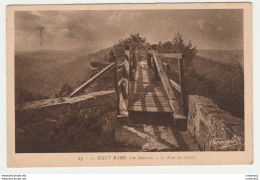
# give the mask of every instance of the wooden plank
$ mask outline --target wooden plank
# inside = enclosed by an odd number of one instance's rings
[[[130,93],[130,94],[135,93],[141,92],[145,93],[149,92],[164,92],[164,90],[162,89],[155,90],[151,89],[151,91],[148,90],[150,89],[137,89],[139,88],[132,90]],[[166,97],[166,96],[165,95],[165,97]]]
[[[123,68],[119,68],[117,72],[119,73],[117,74],[121,74],[123,72]]]
[[[177,120],[187,120],[186,116],[182,115],[174,114],[174,119]]]
[[[182,54],[180,53],[160,53],[159,56],[161,58],[174,58],[181,59],[182,58]]]
[[[159,97],[163,96],[161,97],[166,97],[164,92],[163,91],[159,91],[155,92],[157,91],[151,92],[147,91],[149,92],[137,92],[130,95],[130,97],[134,96],[138,97],[136,96],[141,97],[149,97],[147,96],[155,97]]]
[[[133,54],[132,50],[130,50],[130,54],[129,63],[129,80],[130,82],[133,78],[132,76],[133,74],[133,66],[132,68],[133,64],[133,55],[131,54]]]
[[[98,73],[83,84],[71,93],[68,97],[73,97],[79,95],[81,93],[88,87],[92,84],[98,79],[102,77],[105,73],[110,71],[114,69],[115,65],[115,63],[112,63]]]
[[[157,95],[148,94],[150,95],[145,95],[141,93],[139,94],[130,94],[129,99],[136,99],[134,100],[139,99],[149,99],[149,98],[153,100],[159,99],[162,100],[168,101],[166,96],[165,95],[155,96]]]
[[[130,92],[133,93],[138,92],[136,91],[140,92],[138,91],[143,92],[143,91],[145,92],[149,91],[152,92],[157,91],[155,92],[160,91],[164,91],[162,86],[161,86],[154,84],[144,84],[146,83],[142,84],[132,84],[131,82],[130,87]]]
[[[118,82],[119,92],[121,92],[122,96],[123,94],[124,99],[127,98],[128,98],[128,93],[127,89],[124,84],[126,84],[124,83],[128,81],[124,78],[123,78]]]
[[[158,72],[160,79],[162,83],[163,87],[170,102],[170,105],[173,110],[174,110],[174,107],[172,106],[174,99],[175,101],[175,96],[171,88],[171,86],[166,73],[163,68],[162,65],[161,61],[158,61],[157,56],[158,53],[153,50],[152,49],[153,55],[153,56]]]
[[[154,107],[154,106],[158,106],[158,104],[153,101],[147,101],[137,100],[139,101],[132,102],[131,106],[132,105],[144,105]],[[160,106],[168,106],[169,108],[169,103],[167,102],[161,102]]]
[[[122,79],[124,75],[123,74],[123,67],[119,68],[118,67],[117,74],[118,80]]]
[[[184,115],[187,116],[188,116],[188,106],[186,98],[188,98],[185,96],[187,96],[185,91],[184,82],[184,73],[183,64],[183,60],[179,59],[178,60],[179,70],[180,74],[179,78],[180,80],[180,84],[182,92],[183,107]]]
[[[128,77],[129,75],[129,63],[126,59],[123,64],[124,66],[125,71],[127,74]]]
[[[149,88],[145,89],[137,88],[135,89],[131,89],[130,94],[132,94],[140,92],[146,93],[149,92],[164,92],[164,90],[162,88],[154,90],[155,89]]]
[[[164,92],[157,92],[159,93],[152,92],[154,93],[148,92],[139,92],[135,93],[131,93],[129,96],[129,98],[141,98],[139,99],[144,98],[150,98],[154,99],[159,98],[163,98],[167,101],[168,98],[165,96]]]
[[[118,86],[119,88],[122,84],[124,80],[123,79],[123,78],[119,80],[118,82]]]
[[[146,74],[145,73],[141,74],[136,73],[134,76],[134,80],[140,82],[144,82],[144,80],[149,80],[148,83],[152,83],[156,81],[153,75],[153,74],[150,73]]]
[[[145,78],[149,78],[154,79],[153,75],[143,74],[135,74],[135,78],[140,78],[138,77]],[[151,83],[152,83],[152,82],[151,81]]]
[[[127,60],[131,59],[130,58],[130,51],[129,50],[125,50],[125,55],[127,56]]]
[[[139,85],[143,86],[147,86],[145,87],[150,86],[155,86],[162,87],[161,83],[159,81],[152,83],[147,83],[132,81],[130,81],[131,86],[141,86]]]
[[[132,106],[127,110],[132,111],[147,112],[164,112],[173,113],[173,111],[169,106],[167,107],[159,106],[161,107],[154,107],[138,106]]]
[[[153,82],[154,78],[153,76],[149,75],[138,75],[140,74],[134,76],[135,81],[139,81],[138,80],[141,82],[145,82],[144,81],[140,81],[146,79],[150,79],[149,83],[150,82]]]
[[[171,79],[169,79],[171,86],[175,88],[177,91],[181,93],[182,91],[181,90],[181,86]]]
[[[155,106],[166,106],[166,105],[170,107],[169,103],[167,102],[169,101],[164,100],[158,101],[160,102],[155,102],[154,99],[147,99],[149,100],[145,99],[147,100],[142,99],[138,99],[133,101],[132,99],[128,99],[129,101],[129,106],[132,105],[134,105],[136,103],[140,105],[140,104],[144,104],[145,106],[146,102],[148,104],[155,104]],[[140,102],[142,103],[139,103]]]
[[[168,102],[168,99],[164,96],[158,96],[155,98],[152,96],[141,96],[143,97],[138,96],[134,96],[130,95],[129,97],[129,101],[132,101],[130,102],[139,100],[148,101],[153,101],[158,102],[159,105],[160,103],[161,102]]]
[[[150,102],[146,102],[148,103],[138,103],[130,104],[130,108],[134,106],[147,107],[145,108],[150,107],[157,107],[158,110],[161,106],[163,109],[167,108],[171,109],[172,108],[168,105],[170,104],[163,104],[158,106],[157,104]]]
[[[150,78],[147,77],[143,77],[142,80],[143,83],[150,83],[151,82]],[[138,80],[138,78],[133,79],[136,80]]]
[[[152,73],[149,74],[148,72],[148,74],[146,73],[141,74],[137,73],[133,76],[138,77],[148,77],[154,79],[154,77]],[[151,83],[153,82],[152,80]]]
[[[145,70],[143,69],[141,70],[137,69],[139,70],[135,71],[135,75],[140,75],[153,76],[153,74],[152,70]],[[142,67],[138,67],[140,68]]]
[[[140,101],[147,102],[154,102],[158,104],[158,106],[161,104],[167,103],[167,101],[169,105],[168,99],[163,96],[158,96],[155,98],[152,96],[142,96],[144,97],[138,96],[130,96],[129,99],[130,102],[136,102],[140,100]]]
[[[143,86],[141,85],[131,86],[131,89],[129,90],[133,91],[137,90],[140,91],[144,91],[148,92],[149,90],[149,92],[158,91],[164,91],[162,87],[163,86],[155,86],[147,84],[148,85],[144,84]]]
[[[118,78],[119,80],[118,75],[118,61],[116,58],[115,62],[114,73],[114,86],[117,96],[117,100],[116,98],[117,104],[117,115],[121,114],[120,113],[120,106],[119,108],[120,100],[119,90],[118,83]]]
[[[129,54],[128,58],[129,56],[128,61],[128,82],[129,82],[133,79],[132,78],[132,70],[131,65],[132,61],[131,58],[132,60],[131,55],[131,50],[130,49]],[[130,83],[129,83],[128,84],[128,95],[130,95]],[[128,109],[129,107],[129,102],[128,104]]]

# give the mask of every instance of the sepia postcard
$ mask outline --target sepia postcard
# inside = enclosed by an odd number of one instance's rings
[[[224,165],[253,164],[252,76],[252,11],[250,3],[169,3],[167,4],[90,4],[68,5],[15,5],[6,7],[7,17],[7,150],[7,167],[62,167],[107,166],[161,166],[184,165]]]

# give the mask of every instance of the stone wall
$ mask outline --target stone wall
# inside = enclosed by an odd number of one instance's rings
[[[201,150],[204,151],[233,151],[244,150],[244,120],[240,119],[233,116],[227,112],[221,109],[209,99],[202,96],[193,95],[189,97],[189,107],[188,126],[188,130],[190,133],[197,141]]]
[[[85,152],[98,151],[101,146],[114,141],[116,114],[116,91],[102,91],[100,92],[93,93],[86,95],[79,96],[72,98],[61,98],[30,102],[22,104],[16,107],[15,121],[16,131],[15,137],[16,153],[29,153],[52,152]]]

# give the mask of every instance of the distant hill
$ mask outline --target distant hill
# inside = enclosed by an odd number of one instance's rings
[[[235,64],[239,63],[242,67],[243,69],[244,67],[244,57],[243,50],[198,50],[197,54],[198,56],[208,58],[215,61],[219,61],[227,63]]]
[[[193,71],[191,71],[187,77],[187,84],[186,86],[190,94],[194,94],[204,96],[210,98],[222,108],[237,117],[244,119],[244,74],[243,69],[239,63],[232,62],[219,60],[211,60],[213,59],[197,56],[193,60]],[[229,54],[228,52],[225,53]]]
[[[90,67],[90,62],[102,62],[102,63],[106,61],[106,56],[109,52],[110,48],[109,48],[93,53],[92,52],[94,48],[82,48],[78,49],[63,51],[46,51],[24,52],[16,52],[15,57],[15,85],[17,101],[25,101],[21,98],[20,94],[32,94],[39,99],[48,97],[51,98],[55,97],[55,94],[60,90],[62,86],[66,83],[75,88],[79,86],[82,82],[88,79],[92,71]]]

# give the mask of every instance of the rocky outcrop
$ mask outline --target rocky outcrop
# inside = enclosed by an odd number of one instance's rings
[[[201,96],[191,95],[193,96],[189,96],[189,108],[188,125],[188,129],[190,133],[197,141],[201,150],[206,151],[231,151],[244,150],[244,121],[240,119],[233,116],[227,112],[221,109],[209,99]]]
[[[15,133],[16,141],[16,153],[57,152],[85,152],[98,151],[99,147],[114,140],[116,113],[116,95],[115,91],[103,91],[75,97],[73,98],[61,98],[30,102],[19,105],[16,109],[16,135]]]

